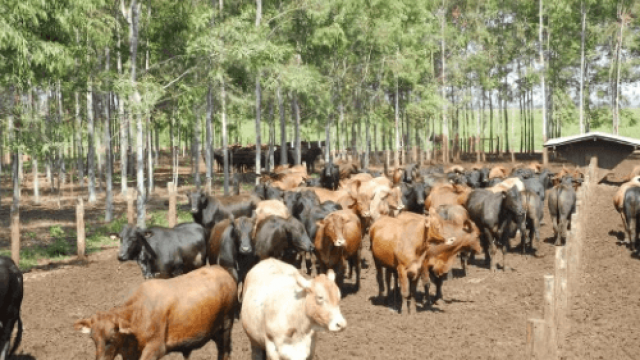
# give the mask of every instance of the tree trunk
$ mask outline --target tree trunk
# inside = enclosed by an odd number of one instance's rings
[[[105,149],[106,171],[105,175],[106,179],[106,193],[105,216],[105,222],[110,223],[113,218],[113,188],[112,184],[113,162],[111,140],[111,122],[110,93],[108,90],[105,96],[105,105],[104,109],[105,115],[104,138]],[[105,71],[109,74],[110,62],[110,50],[107,45],[105,48]],[[108,88],[110,91],[110,84],[108,84]]]
[[[584,80],[585,58],[585,45],[586,11],[584,1],[585,0],[581,0],[581,47],[580,78],[579,101],[579,117],[580,133],[583,134],[585,133],[584,117]]]
[[[286,135],[286,127],[285,110],[284,103],[281,92],[280,83],[278,80],[277,90],[276,94],[278,99],[280,120],[280,139],[281,143],[280,152],[281,152],[280,159],[280,165],[286,165],[288,162],[287,156]]]
[[[267,167],[267,172],[271,172],[275,166],[275,135],[276,131],[275,129],[274,106],[274,100],[271,96],[269,103],[269,159]]]
[[[225,82],[223,78],[221,81],[221,95],[222,129],[222,134],[223,142],[222,146],[224,162],[224,195],[227,196],[229,195],[229,161],[228,146],[227,129],[226,106],[226,95]]]
[[[294,144],[295,148],[294,163],[296,165],[301,165],[301,149],[300,126],[300,117],[299,106],[297,98],[297,94],[294,90],[291,95],[292,97],[291,102],[292,100],[292,115],[294,119]]]
[[[621,12],[620,16],[621,20],[619,36],[617,42],[618,42],[616,58],[616,63],[617,71],[615,87],[615,103],[613,115],[613,134],[618,136],[619,130],[620,121],[619,112],[619,95],[621,91],[620,87],[621,67],[621,57],[623,42],[622,43],[626,16],[624,12]]]
[[[490,122],[489,120],[490,134],[490,142],[489,140],[490,146],[489,144],[490,153],[493,153],[495,149],[493,145],[494,145],[493,139],[494,137],[494,133],[493,118],[494,116],[492,99],[493,97],[493,91],[490,91],[489,96],[489,110],[490,110],[489,114]]]
[[[255,168],[255,172],[258,178],[261,172],[261,101],[262,99],[260,79],[261,75],[260,69],[257,70],[256,77],[255,93],[256,95],[256,118],[255,122],[256,132],[256,147]],[[262,12],[262,0],[256,0],[256,14],[255,27],[259,28],[261,20]]]
[[[87,92],[86,96],[87,106],[86,110],[87,114],[87,146],[88,150],[87,154],[88,162],[88,171],[89,181],[88,188],[89,196],[88,201],[91,205],[96,202],[96,192],[95,188],[96,184],[95,169],[95,162],[94,117],[92,82],[92,77],[90,73],[87,80]],[[87,51],[89,51],[89,44],[87,38]],[[89,61],[89,56],[87,53],[87,61]]]
[[[394,149],[393,147],[394,155],[394,167],[398,168],[400,166],[399,151],[401,150],[400,145],[399,119],[399,90],[398,79],[396,75],[395,87],[394,106],[394,120],[395,140]]]
[[[34,199],[34,204],[37,204],[36,205],[40,204],[39,184],[38,171],[38,159],[37,154],[33,154],[32,158],[32,162],[33,184],[34,189],[33,193]]]
[[[206,124],[205,126],[206,130],[205,153],[206,179],[207,186],[209,186],[212,182],[213,151],[213,131],[212,127],[213,105],[213,101],[212,86],[213,85],[209,84],[207,94]]]
[[[545,80],[545,68],[544,64],[543,37],[543,0],[539,0],[539,60],[542,68],[541,73],[541,81],[542,103],[542,131],[543,145],[547,140],[547,108],[546,103]],[[548,164],[548,153],[547,148],[543,146],[543,164],[546,165]]]
[[[443,161],[444,165],[449,163],[449,133],[447,120],[446,89],[446,77],[445,72],[446,68],[445,66],[446,62],[445,51],[445,15],[446,11],[445,4],[445,0],[442,0],[442,9],[443,11],[441,23],[442,51],[441,49],[442,61],[442,75],[441,73],[442,81],[442,141]]]
[[[128,184],[128,176],[127,172],[128,164],[128,148],[129,144],[128,133],[129,121],[125,117],[124,97],[119,94],[118,97],[118,114],[120,130],[120,160],[121,182],[121,195],[126,199]],[[119,24],[117,27],[116,25],[117,43],[117,70],[119,75],[122,76],[122,61],[120,49],[121,41]],[[81,146],[77,149],[81,152]]]

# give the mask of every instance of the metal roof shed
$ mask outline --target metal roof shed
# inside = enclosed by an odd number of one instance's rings
[[[591,132],[583,134],[552,139],[543,144],[546,148],[553,150],[561,156],[574,164],[578,166],[587,166],[590,162],[594,157],[598,167],[610,170],[614,168],[635,150],[640,147],[640,140],[632,138],[620,136],[599,132]]]

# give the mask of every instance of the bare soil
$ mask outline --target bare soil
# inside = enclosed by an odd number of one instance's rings
[[[539,246],[538,257],[520,255],[517,249],[507,255],[507,261],[514,271],[492,273],[481,264],[482,255],[469,268],[467,276],[462,276],[460,269],[454,269],[454,278],[444,283],[444,301],[428,309],[421,309],[415,314],[398,314],[385,307],[377,296],[377,287],[373,265],[363,272],[362,288],[356,293],[347,291],[341,303],[342,311],[348,322],[347,330],[339,334],[321,333],[315,359],[524,359],[526,319],[542,314],[543,275],[553,273],[554,247],[549,239],[552,235],[551,222],[545,205],[545,224],[541,230],[542,239],[548,239]],[[563,354],[565,359],[639,359],[640,288],[636,282],[640,262],[630,256],[628,249],[615,244],[622,228],[620,218],[613,208],[611,198],[616,188],[608,185],[596,186],[587,207],[588,216],[584,254],[585,272],[569,318],[569,337]],[[131,291],[144,280],[135,262],[119,263],[116,258],[116,248],[90,255],[88,263],[63,265],[52,271],[35,271],[25,274],[25,298],[22,306],[24,335],[17,359],[89,359],[94,357],[94,344],[87,335],[73,331],[73,321],[121,304]],[[43,209],[26,208],[22,216],[36,231],[45,221],[73,227],[73,206],[58,211],[57,206]],[[250,359],[250,345],[240,323],[236,322],[233,332],[233,359]],[[191,359],[211,359],[216,353],[215,345],[211,343],[192,354]],[[8,241],[8,223],[3,211],[0,215],[0,240]],[[633,159],[622,164],[614,172],[617,177],[623,176],[637,160]],[[96,208],[87,218],[99,222],[102,212]],[[365,257],[373,264],[368,246],[369,240],[365,239]],[[162,195],[158,195],[156,206],[162,206]],[[173,354],[167,359],[182,359],[181,355]],[[125,211],[122,202],[115,213]],[[2,209],[6,209],[7,202],[3,200]]]

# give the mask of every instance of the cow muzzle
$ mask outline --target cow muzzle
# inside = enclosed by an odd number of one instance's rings
[[[346,245],[346,240],[342,237],[340,238],[339,238],[334,242],[334,246],[338,247],[342,247]]]
[[[251,251],[251,247],[247,246],[244,246],[240,247],[240,253],[244,255],[248,255]]]
[[[328,327],[328,330],[332,332],[338,332],[342,331],[346,328],[347,324],[346,320],[339,311],[334,316]]]

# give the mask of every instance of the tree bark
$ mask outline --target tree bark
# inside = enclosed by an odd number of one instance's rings
[[[223,78],[221,81],[221,100],[222,130],[222,134],[223,142],[222,146],[224,162],[224,195],[227,196],[229,195],[229,161],[228,146],[227,129],[226,106],[226,95],[225,82]]]
[[[113,162],[111,139],[111,120],[110,95],[110,83],[107,84],[108,90],[105,96],[105,105],[104,109],[105,115],[104,138],[105,149],[106,171],[105,175],[106,179],[106,193],[105,216],[105,222],[110,223],[113,218],[113,188],[112,184]],[[110,62],[110,50],[107,45],[105,48],[105,71],[109,74]]]
[[[539,0],[539,60],[542,68],[541,73],[541,81],[542,103],[542,129],[543,145],[547,140],[547,106],[546,102],[545,81],[545,67],[544,63],[543,38],[543,0]],[[546,165],[548,164],[548,153],[547,148],[543,146],[543,164]]]
[[[294,165],[301,165],[301,149],[300,126],[300,116],[298,100],[296,91],[293,91],[291,95],[292,95],[292,115],[294,119],[294,142],[295,146]]]
[[[213,130],[212,126],[213,106],[213,101],[212,86],[210,83],[208,87],[207,95],[206,126],[205,124],[206,131],[205,154],[206,178],[206,183],[208,187],[212,181],[213,153]]]
[[[89,194],[88,201],[91,205],[96,202],[96,192],[95,161],[94,116],[92,81],[92,76],[90,73],[87,80],[87,96],[86,94],[87,108],[86,110],[87,114],[87,146],[88,150],[87,154],[88,162],[88,173],[89,179],[88,190]],[[87,38],[87,62],[89,62],[89,41]]]
[[[441,48],[442,64],[442,111],[442,141],[443,161],[444,165],[449,163],[449,132],[447,120],[446,89],[446,71],[445,42],[445,17],[446,11],[445,4],[445,0],[442,0],[442,9],[441,32],[442,41],[441,42],[442,50]]]
[[[619,36],[617,42],[618,42],[616,58],[617,71],[615,87],[615,103],[613,115],[613,134],[618,136],[619,130],[620,121],[619,112],[619,100],[620,88],[621,66],[621,57],[623,42],[622,43],[624,28],[626,19],[626,15],[623,11],[618,15],[621,19]]]
[[[256,75],[255,93],[256,97],[256,105],[255,103],[256,111],[255,127],[256,129],[256,147],[255,168],[255,172],[258,180],[261,172],[261,102],[262,98],[260,81],[261,75],[260,69],[258,69]],[[259,28],[261,20],[262,14],[262,0],[256,0],[256,12],[255,27]]]
[[[398,168],[400,166],[399,151],[401,150],[400,143],[399,118],[399,89],[398,78],[396,74],[395,83],[394,110],[394,120],[395,140],[394,149],[393,147],[394,153],[394,167]]]
[[[284,103],[281,92],[280,82],[278,80],[277,90],[276,92],[278,100],[279,107],[280,123],[280,139],[281,143],[280,152],[281,152],[280,159],[280,165],[286,165],[288,162],[287,156],[286,135],[286,127],[285,110]]]
[[[276,132],[275,128],[274,107],[274,100],[271,96],[269,103],[269,159],[267,167],[267,173],[273,170],[275,166],[275,154],[274,156],[275,148],[275,136]]]
[[[121,182],[121,194],[126,199],[128,184],[128,176],[127,172],[128,166],[128,148],[129,144],[128,133],[128,120],[125,115],[124,97],[119,94],[118,97],[118,114],[120,130],[120,160]],[[116,25],[117,43],[117,70],[119,75],[122,76],[123,69],[122,68],[122,59],[120,50],[121,40],[120,31],[120,26]],[[81,151],[81,147],[79,147],[79,151]]]
[[[579,115],[580,133],[583,134],[585,133],[584,115],[584,80],[585,58],[585,44],[586,12],[584,0],[582,0],[581,3],[581,54],[580,77],[579,102]]]

